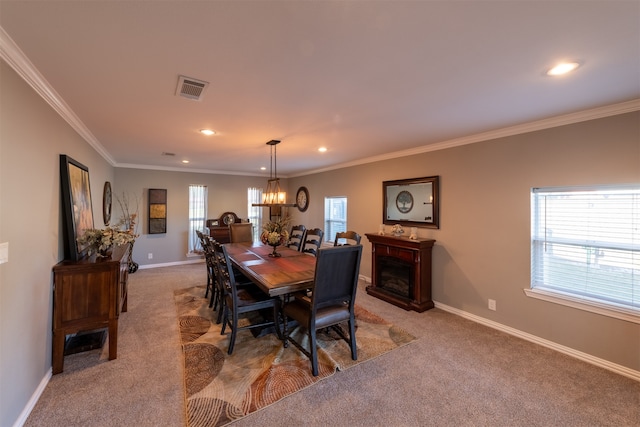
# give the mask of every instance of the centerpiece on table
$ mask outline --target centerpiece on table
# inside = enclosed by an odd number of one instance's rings
[[[273,247],[273,251],[268,255],[271,257],[278,257],[282,255],[276,251],[277,247],[286,243],[289,239],[288,227],[290,222],[290,217],[286,216],[276,221],[269,221],[263,224],[260,239],[263,244],[267,244]]]
[[[88,244],[88,255],[96,253],[98,257],[106,258],[110,257],[114,246],[118,246],[128,244],[132,244],[135,240],[137,236],[131,229],[122,229],[122,226],[125,225],[125,220],[122,220],[117,223],[102,229],[88,229],[77,239],[80,244]]]

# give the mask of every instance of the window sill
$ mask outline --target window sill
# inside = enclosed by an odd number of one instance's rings
[[[606,304],[602,302],[584,298],[580,298],[553,290],[542,288],[535,288],[533,289],[524,289],[524,293],[529,297],[559,304],[578,309],[634,323],[640,324],[640,313],[639,311],[612,304]]]

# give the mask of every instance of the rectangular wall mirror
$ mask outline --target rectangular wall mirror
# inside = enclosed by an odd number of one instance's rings
[[[439,176],[389,181],[383,181],[383,223],[390,225],[398,224],[411,227],[439,228]]]

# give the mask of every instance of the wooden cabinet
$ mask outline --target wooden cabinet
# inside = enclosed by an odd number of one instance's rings
[[[229,225],[233,223],[240,223],[241,219],[233,212],[224,212],[219,218],[215,219],[208,219],[206,222],[206,227],[209,228],[210,237],[222,244],[230,242],[230,234]]]
[[[372,284],[366,288],[367,293],[404,309],[422,312],[435,306],[431,298],[431,266],[432,250],[435,240],[429,239],[420,239],[412,240],[406,237],[396,237],[387,235],[365,234],[372,244]]]
[[[96,258],[95,255],[78,261],[62,261],[53,267],[53,328],[52,361],[53,375],[63,371],[65,339],[70,334],[104,328],[108,328],[109,360],[117,358],[117,344],[118,318],[121,312],[127,312],[128,257],[130,245],[126,245],[114,248],[111,258]]]

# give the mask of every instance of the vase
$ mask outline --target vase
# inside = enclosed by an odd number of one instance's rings
[[[133,248],[135,241],[131,241],[133,242],[130,242],[130,248],[128,258],[128,272],[132,274],[133,273],[134,273],[138,270],[139,266],[139,264],[133,261],[132,256],[133,252]]]
[[[97,254],[98,257],[103,258],[111,258],[112,254],[113,247],[109,247],[105,249],[98,249]]]
[[[271,244],[269,245],[273,247],[273,251],[269,254],[269,257],[275,257],[273,258],[280,257],[281,257],[281,254],[277,252],[277,248],[279,245],[280,244],[275,245]]]

